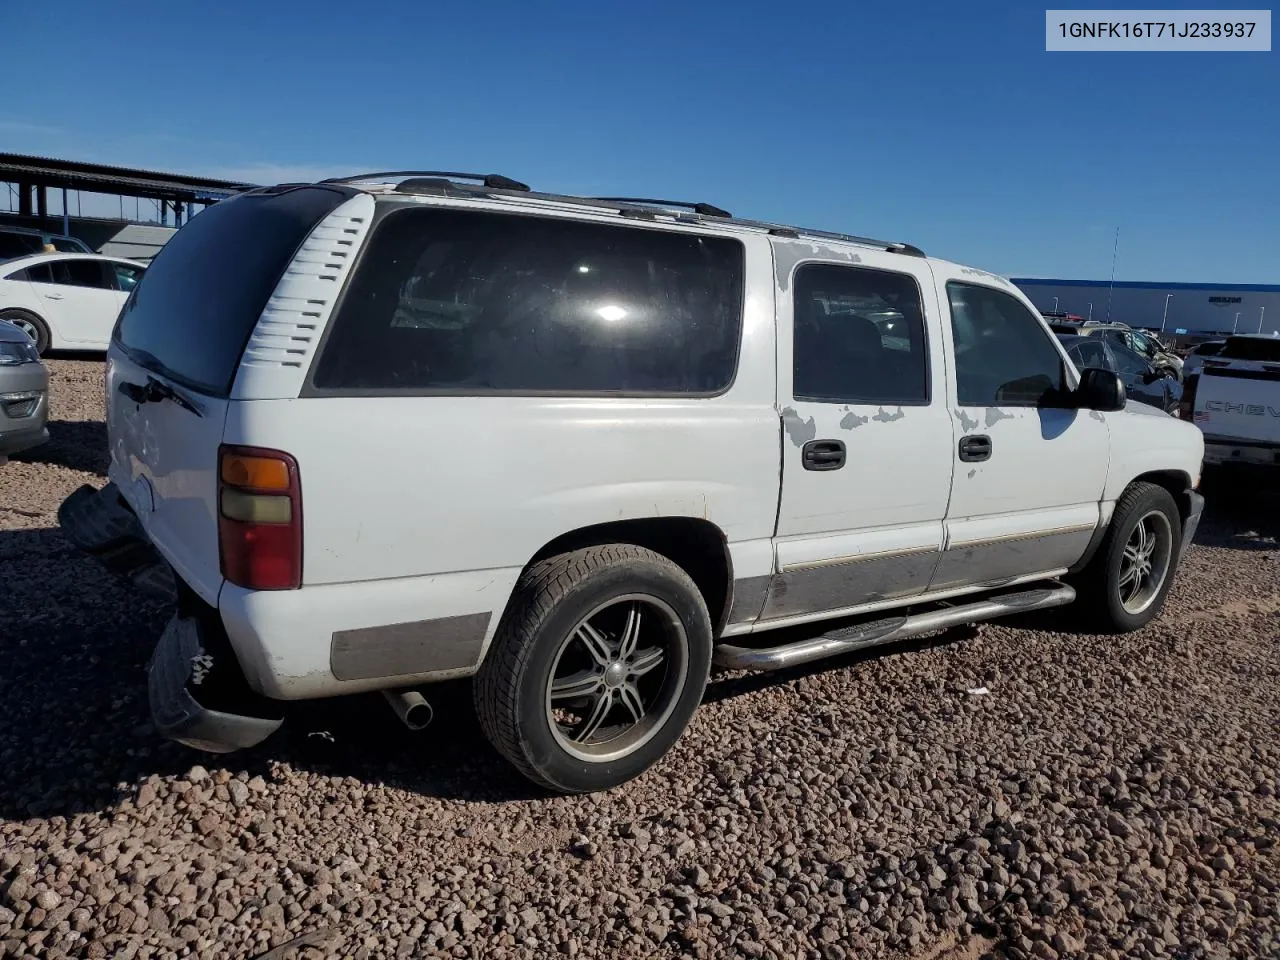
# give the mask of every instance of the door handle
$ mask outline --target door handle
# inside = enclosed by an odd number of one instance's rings
[[[64,296],[57,294],[45,294],[45,299],[56,300],[62,300]]]
[[[959,443],[959,457],[962,462],[978,462],[990,459],[992,452],[992,442],[989,436],[983,435],[964,436]]]
[[[805,443],[802,449],[802,464],[805,470],[822,471],[839,469],[845,464],[846,456],[845,444],[841,441],[835,440],[815,440]]]

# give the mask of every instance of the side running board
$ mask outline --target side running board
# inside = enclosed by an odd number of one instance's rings
[[[764,671],[782,669],[857,650],[1005,615],[1067,605],[1074,601],[1076,593],[1071,586],[1056,584],[1052,587],[1009,593],[958,606],[952,606],[912,615],[898,616],[835,630],[825,635],[767,648],[755,648],[726,644],[715,647],[713,661],[716,665],[732,669]]]

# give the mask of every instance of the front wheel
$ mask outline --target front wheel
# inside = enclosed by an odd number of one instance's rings
[[[1108,632],[1131,632],[1149,623],[1161,610],[1171,587],[1181,548],[1181,522],[1176,503],[1167,490],[1154,484],[1139,482],[1130,486],[1117,502],[1109,529],[1096,555],[1077,579],[1082,611],[1094,626]]]
[[[608,790],[639,775],[661,758],[682,733],[702,697],[710,667],[712,635],[708,611],[696,586],[681,567],[657,553],[633,545],[616,544],[582,549],[538,562],[522,575],[472,689],[482,728],[493,745],[528,778],[543,786],[566,794]]]

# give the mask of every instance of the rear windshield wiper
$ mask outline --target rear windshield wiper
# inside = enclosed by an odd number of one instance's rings
[[[200,417],[204,416],[202,410],[183,394],[166,384],[152,377],[148,377],[145,386],[128,381],[122,381],[119,386],[119,391],[127,397],[137,403],[158,402],[164,400],[170,400],[182,408]]]

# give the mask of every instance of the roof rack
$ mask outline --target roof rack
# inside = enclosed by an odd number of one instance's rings
[[[782,225],[769,222],[734,218],[734,223],[760,228],[765,230],[772,235],[792,239],[801,237],[849,242],[867,246],[879,247],[889,252],[919,257],[926,257],[925,252],[914,245],[828,231]]]
[[[727,211],[714,205],[703,202],[690,202],[663,200],[648,198],[614,197],[592,197],[588,199],[611,203],[632,203],[668,207],[690,209],[699,214],[705,216],[721,218],[732,218],[731,214]]]
[[[432,171],[409,170],[405,171],[390,171],[369,173],[343,177],[330,178],[319,182],[347,184],[365,180],[421,177],[426,178],[430,177],[477,181],[487,188],[529,192],[531,187],[527,184],[499,174],[484,174],[448,171]]]

